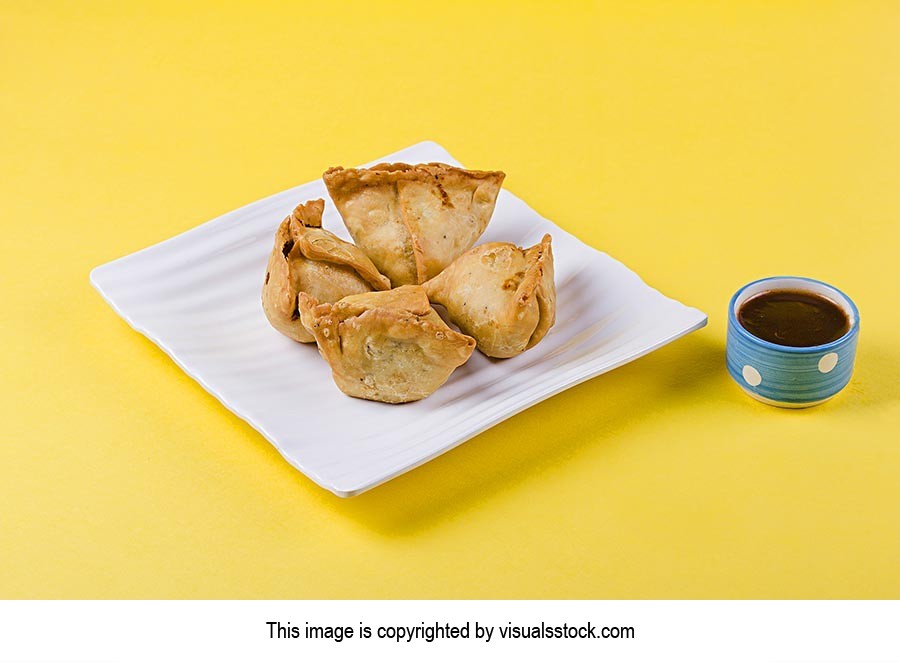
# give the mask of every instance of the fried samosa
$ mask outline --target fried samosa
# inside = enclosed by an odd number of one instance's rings
[[[335,303],[320,303],[301,291],[298,297],[301,320],[315,337],[321,354],[331,366],[335,384],[346,394],[354,397],[390,403],[410,402],[427,397],[445,382],[453,371],[468,360],[476,344],[472,338],[452,330],[431,307],[422,286],[410,285],[387,291],[348,296]]]
[[[331,168],[323,174],[324,182],[354,241],[371,259],[378,269],[389,278],[394,287],[406,284],[421,284],[438,274],[456,258],[471,247],[484,231],[491,217],[505,174],[498,171],[480,171],[466,170],[439,163],[412,165],[398,164],[381,164],[365,169]]]
[[[555,289],[551,235],[545,235],[540,244],[524,250],[511,243],[499,242],[487,243],[469,250],[433,279],[424,284],[429,300],[446,308],[449,318],[462,332],[475,338],[479,350],[493,358],[510,358],[536,345],[544,337],[555,321]]]
[[[276,330],[298,342],[313,342],[314,338],[302,324],[297,307],[297,294],[302,291],[323,302],[333,302],[347,295],[390,289],[390,283],[359,248],[339,238],[321,227],[324,201],[319,198],[297,206],[280,225],[275,235],[275,244],[269,259],[262,292],[262,306],[268,320]]]

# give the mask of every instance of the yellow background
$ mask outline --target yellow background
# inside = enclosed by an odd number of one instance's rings
[[[303,5],[233,4],[1,3],[0,13],[0,262],[2,266],[0,425],[0,597],[900,597],[900,305],[900,3],[894,2],[530,4],[341,2]],[[361,163],[424,139],[437,140],[469,167],[505,169],[508,188],[565,229],[625,262],[655,287],[710,314],[709,327],[642,359],[544,402],[412,472],[353,500],[338,500],[289,467],[272,447],[181,372],[162,352],[120,320],[88,285],[90,268],[172,236],[238,206],[317,177],[328,165]],[[782,411],[752,402],[730,380],[723,365],[726,302],[735,289],[751,279],[785,272],[833,282],[856,300],[864,320],[855,375],[846,392],[813,411]]]

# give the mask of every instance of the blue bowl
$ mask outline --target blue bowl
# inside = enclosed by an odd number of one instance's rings
[[[849,297],[836,288],[823,282],[802,277],[780,276],[758,280],[744,286],[735,293],[729,304],[726,355],[727,368],[732,378],[750,396],[764,403],[780,407],[797,408],[810,407],[828,400],[844,388],[850,380],[855,358],[860,323],[858,309]],[[850,319],[850,329],[844,336],[830,343],[809,347],[782,346],[756,337],[741,326],[737,318],[738,309],[748,299],[763,292],[778,289],[804,290],[826,297],[843,309]]]

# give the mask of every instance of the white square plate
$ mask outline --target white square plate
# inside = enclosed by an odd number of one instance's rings
[[[322,225],[345,239],[350,239],[320,179],[252,203],[168,240],[94,269],[90,280],[107,302],[133,327],[162,348],[190,376],[268,439],[286,460],[318,484],[341,497],[354,496],[430,460],[535,403],[650,352],[707,323],[704,313],[661,295],[618,261],[588,246],[539,215],[509,191],[501,191],[492,220],[480,241],[509,241],[525,247],[537,243],[545,232],[552,235],[558,295],[556,324],[540,344],[518,357],[493,361],[476,352],[433,396],[412,404],[394,405],[358,400],[343,395],[332,382],[329,367],[313,346],[294,343],[270,328],[261,308],[260,291],[276,227],[298,202],[320,197],[328,200]],[[377,161],[458,163],[440,145],[425,141]],[[340,421],[341,435],[334,435],[335,422]]]

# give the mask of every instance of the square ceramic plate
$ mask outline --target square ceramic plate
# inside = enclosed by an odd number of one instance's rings
[[[288,462],[318,484],[341,497],[354,496],[430,460],[535,403],[646,354],[706,324],[706,315],[658,293],[618,261],[588,246],[539,215],[509,191],[501,191],[491,223],[479,242],[509,241],[525,247],[537,243],[545,232],[552,235],[558,295],[556,324],[540,344],[520,356],[502,361],[489,359],[476,351],[465,365],[456,370],[445,385],[427,399],[401,406],[352,399],[339,392],[315,346],[294,343],[270,328],[259,303],[261,286],[276,227],[298,202],[320,197],[328,200],[322,225],[348,241],[349,237],[320,179],[245,206],[168,240],[94,269],[90,280],[107,302],[133,327],[162,348],[190,376],[268,439]],[[440,145],[425,141],[378,160],[414,163],[438,161],[459,165]]]

